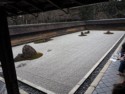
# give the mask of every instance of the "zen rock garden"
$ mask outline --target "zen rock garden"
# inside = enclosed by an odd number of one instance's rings
[[[25,60],[32,60],[40,57],[44,54],[38,52],[32,47],[29,45],[24,45],[22,49],[22,53],[18,54],[15,58],[14,60],[15,62]]]

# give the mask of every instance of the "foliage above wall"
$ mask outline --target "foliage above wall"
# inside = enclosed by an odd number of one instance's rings
[[[41,13],[30,15],[23,15],[15,17],[8,18],[8,21],[9,25],[26,24],[32,24],[43,23],[60,22],[74,21],[89,20],[107,19],[116,18],[121,18],[125,17],[125,0],[120,1],[122,2],[114,1],[110,1],[110,2],[94,4],[86,6],[76,7],[78,8],[73,8],[69,10],[69,14],[67,14],[60,10],[56,10],[43,13]]]

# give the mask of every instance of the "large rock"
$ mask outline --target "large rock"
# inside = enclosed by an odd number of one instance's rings
[[[85,32],[85,34],[89,34],[91,32],[89,30]]]
[[[81,31],[81,35],[78,36],[86,36],[86,34],[82,32]]]
[[[28,45],[25,45],[22,50],[22,53],[24,58],[30,58],[35,55],[37,54],[36,50],[32,47]]]
[[[111,33],[108,29],[108,31],[103,34],[114,34],[112,31]]]
[[[32,47],[28,45],[25,45],[22,49],[22,53],[18,54],[15,58],[15,60],[14,58],[15,62],[25,60],[30,60],[38,58],[42,56],[44,54],[40,53],[37,53],[35,49]]]
[[[15,58],[14,60],[15,62],[24,60],[23,54],[18,54]]]

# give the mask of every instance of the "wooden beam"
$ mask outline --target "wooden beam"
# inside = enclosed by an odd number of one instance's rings
[[[29,4],[33,7],[42,12],[43,10],[43,8],[34,3],[32,0],[26,0],[25,2]]]
[[[47,0],[50,4],[56,7],[56,8],[61,10],[67,14],[70,12],[66,11],[63,9],[61,7],[50,0]]]

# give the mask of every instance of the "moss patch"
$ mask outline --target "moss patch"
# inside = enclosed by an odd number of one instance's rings
[[[81,36],[88,36],[84,34],[85,35],[78,35]]]
[[[47,39],[42,39],[34,41],[35,44],[40,43],[42,43],[47,42],[53,40],[49,38]]]
[[[25,58],[23,57],[19,60],[14,60],[15,62],[27,60],[33,60],[41,57],[42,55],[43,57],[43,53],[37,52],[37,54],[29,58]]]
[[[27,58],[27,60],[31,60],[36,59],[44,55],[43,54],[43,53],[36,52],[38,53],[30,58]]]

